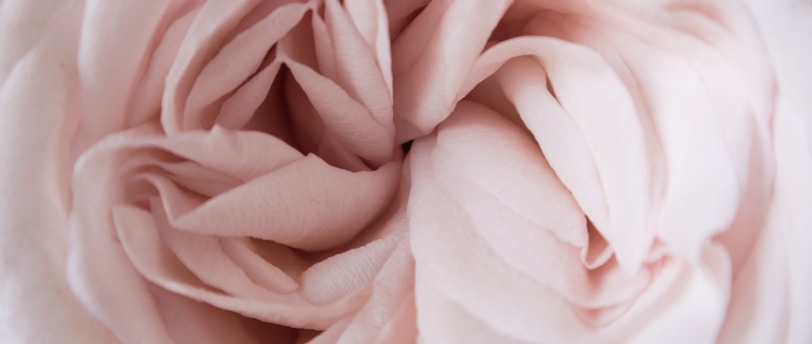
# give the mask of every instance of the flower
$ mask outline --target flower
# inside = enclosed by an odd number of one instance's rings
[[[489,0],[159,0],[110,2],[93,0],[0,0],[0,194],[0,341],[32,343],[200,343],[715,342],[812,342],[812,271],[808,270],[812,198],[812,130],[810,110],[812,7],[798,1],[724,0],[605,1]]]
[[[56,223],[52,225],[67,256],[67,279],[77,300],[110,331],[94,338],[126,342],[175,342],[338,341],[355,342],[387,337],[385,328],[409,299],[412,271],[402,204],[409,186],[400,182],[402,153],[394,138],[388,32],[383,4],[372,1],[250,1],[69,3],[53,14],[57,25],[45,31],[44,49],[58,50],[60,79],[46,103],[63,111],[53,129],[62,147],[50,148],[46,161],[57,176],[48,175]],[[409,322],[399,321],[387,330],[396,333]],[[38,55],[37,65],[50,63],[46,55]]]
[[[795,317],[785,288],[795,278],[806,281],[809,276],[791,277],[785,271],[788,257],[781,254],[784,206],[775,189],[777,164],[773,75],[755,24],[744,5],[732,2],[702,3],[676,1],[667,3],[502,1],[486,6],[477,2],[448,1],[429,4],[418,17],[439,17],[433,36],[419,40],[410,33],[424,29],[407,27],[394,43],[395,107],[408,138],[416,137],[411,153],[413,184],[409,205],[410,231],[416,266],[415,291],[421,337],[428,342],[652,342],[664,339],[676,342],[739,342],[749,337],[779,343],[802,330],[785,328],[778,319]],[[425,53],[398,54],[398,48]]]

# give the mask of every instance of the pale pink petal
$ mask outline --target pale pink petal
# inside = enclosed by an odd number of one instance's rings
[[[621,34],[610,36],[608,49],[624,48],[624,60],[616,63],[629,67],[635,83],[640,86],[649,111],[658,129],[668,169],[668,177],[662,208],[660,237],[672,246],[677,253],[689,259],[696,259],[706,238],[730,226],[746,188],[771,178],[769,168],[763,173],[756,172],[771,164],[768,157],[751,162],[754,157],[750,152],[764,149],[764,142],[757,139],[766,129],[765,119],[770,115],[757,104],[768,103],[771,97],[768,74],[763,72],[763,60],[758,64],[759,68],[749,68],[747,72],[738,70],[742,55],[759,62],[759,51],[753,49],[745,50],[739,46],[753,40],[743,40],[727,32],[725,19],[739,18],[740,8],[734,7],[706,7],[709,16],[723,10],[724,15],[715,15],[711,21],[702,11],[689,8],[670,13],[669,21],[681,31],[662,30],[646,25],[629,25],[630,35]],[[730,29],[744,37],[750,37],[745,24]],[[768,87],[754,87],[751,96],[739,85],[764,85]],[[629,62],[644,59],[646,64]],[[742,51],[733,56],[734,48]],[[655,34],[661,39],[648,39]]]
[[[144,68],[142,78],[134,90],[129,103],[130,107],[129,117],[126,123],[128,127],[146,122],[161,115],[161,106],[162,96],[165,89],[165,80],[173,64],[173,60],[177,55],[187,31],[193,22],[200,9],[196,6],[187,6],[179,9],[178,18],[164,23],[165,31],[161,34],[157,34],[155,38],[155,46],[150,59]]]
[[[392,159],[394,139],[389,51],[381,49],[380,44],[389,45],[385,31],[353,20],[341,5],[334,1],[322,3],[316,2],[287,4],[275,2],[233,4],[225,9],[214,3],[207,3],[198,13],[184,40],[182,48],[194,51],[193,55],[181,54],[175,60],[168,77],[162,105],[162,124],[170,135],[185,130],[209,128],[216,123],[231,129],[239,129],[246,125],[263,126],[264,130],[305,148],[312,142],[301,143],[298,132],[327,130],[340,146],[333,154],[342,155],[345,148],[369,164],[379,166]],[[281,92],[283,101],[270,105],[271,111],[262,111],[263,100]],[[385,12],[375,9],[374,23],[385,24]],[[365,35],[374,34],[368,30],[376,31],[376,42],[365,41]],[[302,89],[292,88],[288,70]],[[300,117],[313,117],[307,125],[300,125]],[[312,106],[315,116],[301,113]],[[232,11],[226,15],[214,11]],[[332,162],[340,159],[324,156]],[[362,33],[356,24],[365,26]],[[308,104],[303,110],[301,102]],[[285,103],[297,105],[286,107]]]
[[[397,177],[399,164],[393,163],[385,165],[376,171],[353,173],[331,167],[316,157],[310,155],[212,199],[189,213],[173,215],[172,223],[182,229],[203,234],[217,234],[231,236],[247,236],[270,240],[303,250],[317,250],[332,247],[354,236],[380,212],[394,191],[394,185]],[[320,216],[311,216],[313,212]]]
[[[325,24],[333,42],[336,66],[336,74],[334,78],[346,91],[370,110],[370,115],[384,128],[383,132],[394,135],[394,124],[392,120],[392,100],[391,75],[388,48],[388,35],[384,35],[383,42],[387,48],[386,53],[380,56],[381,49],[375,49],[374,42],[367,37],[370,33],[361,31],[357,24],[336,0],[326,0],[325,5]],[[376,10],[368,20],[374,19],[379,22],[385,18],[383,13]],[[360,7],[347,3],[348,8],[357,9]],[[377,66],[381,57],[383,65]],[[375,4],[371,0],[367,4]]]
[[[416,333],[413,288],[413,263],[408,247],[408,240],[401,240],[396,251],[393,252],[376,278],[371,290],[372,294],[365,306],[355,315],[335,325],[315,338],[312,343],[413,343]]]
[[[187,129],[211,127],[211,123],[220,111],[220,105],[226,100],[228,95],[259,69],[270,48],[298,23],[308,10],[307,5],[296,3],[281,6],[243,31],[239,32],[224,45],[214,56],[210,58],[197,76],[186,100],[182,121]]]
[[[93,213],[124,201],[121,192],[111,193],[98,185],[116,185],[115,175],[109,170],[93,166],[98,174],[91,179],[87,178],[73,181],[74,190],[83,190],[74,201],[73,214],[70,218],[68,276],[72,290],[87,308],[110,328],[122,342],[132,341],[137,338],[157,343],[168,343],[170,338],[165,326],[161,320],[157,306],[148,289],[148,285],[132,265],[113,229],[113,220],[112,215],[89,217],[75,214]],[[120,157],[112,156],[106,163],[115,166]],[[137,226],[144,222],[134,218],[131,225]],[[81,174],[81,164],[77,173]]]
[[[294,61],[285,61],[288,66],[327,129],[344,145],[354,153],[377,165],[392,158],[393,137],[389,136],[384,127],[375,119],[367,108],[352,98],[338,85],[304,65]]]
[[[223,309],[271,323],[322,330],[329,328],[366,303],[368,288],[405,234],[385,229],[393,226],[377,218],[380,213],[393,214],[386,206],[395,192],[400,162],[391,162],[374,171],[351,172],[328,165],[313,155],[303,156],[278,139],[262,133],[226,130],[218,127],[208,132],[188,132],[169,138],[160,135],[160,129],[153,123],[120,133],[103,140],[79,159],[74,183],[77,206],[73,219],[73,244],[71,280],[86,306],[106,321],[122,340],[135,337],[138,328],[153,328],[156,342],[167,337],[161,309],[152,300],[146,280],[168,291]],[[278,248],[250,245],[233,237],[247,235],[276,240]],[[328,251],[321,254],[293,253],[281,244]],[[145,315],[141,322],[128,322],[120,309],[130,309]],[[103,266],[91,263],[93,257],[110,257]],[[111,219],[94,209],[109,209]],[[370,232],[350,241],[366,228]],[[216,186],[205,186],[206,179]],[[116,285],[129,280],[127,286]]]
[[[662,9],[654,8],[629,16],[625,8],[606,8],[608,13],[600,18],[582,17],[547,17],[532,29],[539,34],[553,34],[588,45],[605,56],[631,90],[635,90],[640,111],[650,116],[658,131],[652,146],[662,145],[664,151],[655,153],[666,158],[667,174],[661,234],[679,255],[696,259],[706,238],[731,226],[734,214],[752,213],[755,217],[733,223],[734,228],[750,227],[748,233],[757,232],[761,225],[758,219],[764,206],[751,203],[737,207],[739,197],[766,200],[770,197],[764,190],[770,177],[770,156],[765,144],[770,116],[769,103],[771,99],[770,78],[759,43],[747,16],[738,5],[726,3],[710,6],[695,6],[684,2]],[[740,239],[744,244],[732,254],[736,267],[749,243]],[[738,233],[727,237],[753,238],[755,234]],[[699,119],[688,118],[702,109],[704,115]],[[550,27],[549,21],[557,22],[559,32]],[[590,34],[597,30],[608,33],[600,35]],[[690,83],[679,91],[673,87]],[[670,72],[681,68],[681,73]]]
[[[507,98],[512,101],[519,113],[522,121],[532,134],[550,165],[598,231],[606,234],[610,225],[607,205],[593,157],[585,141],[583,133],[573,119],[560,105],[547,89],[547,77],[540,65],[526,57],[511,60],[495,74],[495,78],[503,89]]]
[[[329,342],[346,343],[413,343],[417,336],[414,291],[414,261],[412,257],[408,232],[409,226],[406,210],[409,195],[410,181],[409,169],[404,169],[398,194],[390,206],[390,213],[385,216],[387,223],[379,228],[395,235],[380,233],[398,239],[397,246],[391,253],[371,284],[369,300],[351,319],[341,331],[340,338]],[[408,158],[404,165],[409,166]],[[317,336],[316,341],[323,339]]]
[[[172,67],[166,77],[166,88],[162,98],[161,109],[161,119],[164,129],[169,133],[175,133],[187,128],[184,119],[184,111],[188,95],[192,88],[196,77],[206,64],[206,62],[214,56],[218,47],[223,41],[231,30],[235,28],[241,19],[259,3],[257,0],[240,0],[236,1],[212,1],[205,3],[196,15],[173,61]]]
[[[517,56],[534,55],[546,70],[558,101],[563,109],[570,115],[581,131],[588,148],[592,152],[609,212],[609,225],[597,228],[614,246],[619,262],[630,271],[636,271],[647,252],[646,248],[654,238],[653,223],[649,210],[650,184],[650,170],[645,151],[643,133],[630,97],[622,83],[608,65],[595,53],[580,46],[558,40],[540,37],[526,37],[513,39],[496,45],[487,50],[475,65],[461,92],[461,97],[481,79],[494,72],[506,61]]]
[[[382,0],[373,1],[353,0],[346,0],[344,5],[349,15],[365,40],[375,52],[380,70],[390,96],[391,97],[393,93],[393,83],[391,69],[392,68],[391,47],[386,9]]]
[[[624,339],[624,342],[635,343],[649,343],[663,341],[678,343],[686,343],[713,342],[716,338],[725,316],[727,300],[729,296],[728,287],[731,281],[726,254],[720,245],[705,248],[700,266],[683,265],[679,270],[677,278],[668,285],[652,286],[652,289],[667,288],[665,293],[657,296],[657,300],[646,300],[644,295],[637,303],[644,305],[649,302],[653,303],[648,310],[642,310],[644,314],[641,320],[634,329],[632,335]]]
[[[525,221],[553,234],[570,245],[580,247],[586,244],[586,220],[573,198],[546,162],[537,145],[518,128],[488,109],[473,103],[462,101],[454,112],[460,114],[450,118],[439,127],[436,146],[432,154],[437,176],[450,186],[471,194],[461,197],[461,202],[478,202],[491,199],[519,217],[515,220]]]
[[[811,116],[812,100],[808,95],[812,87],[812,69],[808,68],[808,62],[812,55],[812,47],[807,42],[812,30],[812,8],[804,2],[751,0],[746,2],[759,27],[775,72],[777,94],[774,110],[773,134],[775,150],[776,180],[773,205],[770,214],[769,222],[735,282],[729,312],[730,316],[720,337],[721,342],[769,342],[803,343],[812,341],[812,331],[808,325],[812,320],[812,271],[809,267],[812,253],[806,246],[810,241],[810,229],[812,225],[808,210],[812,205],[812,184],[808,182],[812,167],[812,142],[808,139],[812,128]]]
[[[448,189],[453,190],[455,200],[474,223],[471,230],[485,240],[495,253],[511,266],[545,284],[574,304],[591,308],[606,307],[628,299],[641,291],[649,277],[647,271],[636,274],[623,273],[612,263],[590,274],[582,265],[578,248],[586,246],[586,221],[569,194],[549,167],[533,142],[515,127],[486,109],[461,102],[452,116],[439,127],[436,146],[433,152],[435,175]]]
[[[244,238],[219,238],[227,255],[239,265],[245,272],[251,280],[265,288],[282,293],[287,293],[295,291],[299,285],[292,277],[281,268],[270,264],[257,251],[256,247],[252,247],[250,239]],[[285,261],[282,259],[277,260],[270,260],[271,262],[278,261]],[[295,260],[293,259],[286,259],[289,261]]]
[[[349,321],[369,301],[373,282],[406,289],[395,297],[378,293],[371,312],[390,312],[383,319],[370,314],[352,321],[350,338],[372,336],[369,319],[381,320],[372,326],[393,328],[389,333],[409,334],[409,328],[391,324],[412,317],[409,277],[410,268],[402,215],[399,225],[389,225],[379,215],[403,214],[404,201],[398,202],[400,211],[386,209],[396,189],[402,157],[394,143],[388,25],[382,4],[297,3],[275,2],[163,2],[111,4],[92,1],[69,6],[46,3],[2,3],[4,43],[22,39],[2,52],[0,103],[4,113],[27,115],[25,120],[9,115],[1,128],[26,129],[25,123],[41,125],[35,131],[3,134],[10,147],[30,146],[38,158],[19,159],[19,152],[1,150],[3,161],[34,161],[29,165],[16,165],[2,181],[17,181],[34,188],[24,202],[2,209],[3,228],[52,228],[40,231],[18,231],[52,240],[37,244],[4,230],[4,237],[29,253],[3,259],[3,271],[15,279],[3,287],[4,304],[22,316],[4,312],[3,335],[28,341],[135,342],[233,342],[238,343],[294,341],[298,332],[284,325],[343,333],[340,321]],[[299,62],[275,45],[304,21],[323,26],[327,44],[335,48],[320,58],[336,60],[335,73],[327,78],[306,59]],[[280,118],[260,119],[271,102],[298,86],[302,92],[292,94],[319,112],[312,133],[327,133],[312,151],[299,151],[297,132],[307,121],[289,125],[296,109]],[[32,307],[49,302],[51,308],[19,309],[21,295]],[[276,244],[235,237],[243,235],[276,239]],[[6,19],[31,11],[30,22]],[[65,270],[73,293],[87,310],[82,309],[67,289]],[[36,7],[51,4],[58,16]],[[324,94],[338,94],[341,98],[331,104]],[[36,114],[54,115],[42,125]],[[20,273],[30,263],[44,266]],[[27,211],[33,203],[44,215]],[[329,82],[335,87],[322,90],[320,82]],[[279,325],[264,325],[243,315]],[[252,206],[245,195],[258,195]],[[321,159],[320,152],[332,153],[333,157]],[[310,254],[294,248],[323,251]],[[65,241],[70,247],[67,267]],[[377,278],[386,265],[386,278]]]
[[[268,290],[252,280],[241,267],[228,256],[217,237],[184,232],[172,228],[162,211],[158,199],[153,199],[151,208],[158,230],[164,242],[186,268],[207,285],[237,297],[262,299]],[[114,209],[114,220],[116,220],[116,214]]]
[[[81,151],[111,132],[124,129],[130,120],[129,111],[131,100],[148,64],[158,64],[164,61],[152,59],[157,40],[161,37],[167,25],[173,22],[176,16],[183,13],[184,7],[192,6],[192,2],[184,1],[154,0],[141,2],[120,2],[94,1],[86,1],[82,24],[82,33],[79,54],[79,70],[81,81],[82,110],[80,131],[75,149]]]
[[[363,300],[362,295],[351,295],[334,303],[317,307],[309,303],[300,296],[269,293],[258,299],[237,297],[214,290],[203,284],[177,260],[161,240],[152,215],[142,210],[128,206],[116,208],[118,234],[129,258],[134,266],[138,269],[139,275],[167,290],[214,306],[218,308],[233,311],[254,318],[287,326],[321,329],[325,328],[343,316],[347,310],[357,307]],[[131,321],[130,326],[136,328],[144,326],[133,325]]]
[[[399,130],[397,141],[403,142],[429,133],[436,125],[450,114],[456,102],[457,91],[462,85],[468,71],[485,46],[487,36],[511,1],[438,0],[430,2],[394,40],[392,49],[394,82],[400,87],[395,87],[395,110],[398,114],[397,123]]]
[[[808,325],[812,319],[812,273],[808,263],[812,260],[812,253],[806,245],[812,240],[812,219],[808,210],[812,205],[812,183],[807,182],[812,170],[812,142],[809,138],[812,133],[812,128],[806,120],[809,115],[810,108],[803,108],[806,112],[794,112],[792,104],[799,104],[809,98],[779,98],[776,122],[777,182],[773,217],[775,222],[768,230],[777,231],[778,243],[767,242],[764,249],[753,258],[753,264],[760,282],[770,285],[770,289],[778,287],[770,277],[773,269],[779,269],[772,260],[784,253],[788,262],[788,297],[789,312],[787,322],[775,325],[787,326],[786,342],[801,343],[812,340],[812,330]],[[771,295],[765,290],[760,303],[768,308],[771,312],[784,311],[778,303],[769,303],[776,298],[780,298],[781,294]],[[734,301],[748,302],[747,296],[734,295]],[[748,279],[743,279],[740,283],[745,286],[749,286]],[[776,245],[770,251],[770,244]]]
[[[783,246],[787,241],[787,230],[791,230],[792,225],[780,217],[789,216],[782,207],[786,204],[784,199],[776,199],[770,220],[757,238],[754,246],[749,251],[749,255],[737,272],[731,291],[732,297],[727,312],[725,326],[719,336],[719,341],[725,343],[787,342],[787,324],[791,317],[787,311],[790,307],[791,295],[789,256]]]
[[[282,64],[278,59],[274,59],[273,61],[264,66],[251,78],[238,88],[229,98],[224,101],[221,110],[221,115],[217,119],[217,124],[230,129],[238,129],[248,124],[252,117],[261,105],[266,99],[273,83],[279,75],[280,68]],[[276,119],[282,116],[267,116]],[[277,128],[281,125],[276,125],[271,128]],[[279,100],[277,104],[283,103]],[[274,131],[270,134],[276,134]]]
[[[47,343],[54,342],[115,343],[115,337],[102,323],[92,317],[70,292],[65,276],[65,263],[67,252],[67,211],[69,207],[68,168],[70,135],[76,123],[79,103],[75,91],[79,86],[78,70],[76,58],[82,14],[81,3],[57,1],[46,2],[6,1],[0,5],[0,107],[0,230],[0,311],[0,341],[7,343]]]
[[[636,73],[638,81],[642,86],[649,100],[648,104],[658,128],[668,167],[668,179],[659,222],[659,236],[674,247],[682,256],[694,260],[699,256],[703,242],[708,236],[724,230],[732,221],[739,203],[741,192],[739,178],[723,141],[719,120],[707,94],[701,91],[703,87],[702,77],[697,75],[684,62],[669,56],[661,55],[655,50],[647,50],[638,54],[652,57],[645,69]],[[746,142],[742,146],[748,149],[752,143]],[[633,45],[627,44],[628,49],[634,52]]]
[[[534,191],[514,188],[510,184],[524,185],[520,172],[538,170],[533,161],[544,158],[519,127],[484,108],[461,101],[456,113],[440,126],[437,135],[417,140],[411,150],[413,185],[409,209],[412,245],[416,263],[416,300],[420,337],[425,341],[457,342],[479,337],[502,341],[535,342],[566,342],[618,338],[629,332],[629,326],[640,320],[641,314],[668,288],[681,267],[673,261],[648,265],[640,275],[631,275],[616,264],[607,264],[594,271],[587,271],[582,263],[580,250],[538,228],[504,203],[494,202],[498,193],[512,190],[511,195],[543,206],[538,209],[546,220],[559,219],[547,226],[569,226],[559,201],[545,200],[545,196],[553,196],[557,183],[547,184],[544,190]],[[478,170],[489,164],[504,168],[503,172],[479,175]],[[581,231],[588,233],[586,222],[581,222]],[[529,200],[528,195],[537,195],[539,199]],[[544,181],[543,174],[536,176]]]
[[[314,304],[325,304],[337,301],[344,295],[351,294],[363,289],[371,283],[384,264],[387,258],[403,238],[403,235],[392,235],[365,245],[361,248],[347,251],[341,254],[330,257],[315,264],[302,273],[301,278],[303,286],[301,292],[303,297]]]
[[[209,343],[213,344],[224,343],[254,343],[258,344],[271,342],[278,343],[292,342],[296,334],[294,329],[271,324],[262,323],[255,320],[242,317],[237,314],[221,310],[172,293],[155,286],[151,286],[150,291],[156,300],[163,318],[166,322],[172,339],[174,343]]]
[[[431,0],[384,0],[384,5],[386,9],[388,19],[389,33],[391,37],[397,37],[407,24],[408,25],[415,15],[421,11]]]

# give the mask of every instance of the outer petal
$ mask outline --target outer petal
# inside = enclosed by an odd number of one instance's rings
[[[81,97],[82,110],[80,132],[75,149],[80,152],[109,133],[126,128],[132,122],[134,113],[129,110],[143,106],[150,101],[141,97],[134,102],[133,97],[139,84],[151,81],[147,73],[149,65],[158,66],[169,63],[174,56],[170,54],[160,54],[162,45],[173,45],[175,50],[180,43],[172,40],[171,35],[164,35],[167,30],[192,2],[188,1],[153,0],[145,1],[104,1],[88,0],[85,5],[85,10],[82,22],[81,46],[79,52],[79,70],[82,90]]]
[[[68,160],[67,139],[74,126],[77,110],[77,100],[74,91],[78,85],[76,59],[82,7],[80,2],[5,1],[0,8],[0,109],[0,228],[0,326],[0,342],[9,343],[115,343],[111,333],[87,313],[70,293],[64,275],[66,251],[66,213],[68,193],[64,163]]]
[[[812,271],[809,265],[812,260],[812,251],[807,246],[812,240],[812,185],[809,181],[812,171],[812,101],[809,95],[812,90],[812,69],[808,66],[812,57],[812,45],[808,42],[812,34],[812,5],[802,1],[775,1],[747,0],[748,5],[759,26],[776,74],[777,95],[773,128],[776,163],[776,180],[773,206],[767,226],[734,285],[734,294],[729,311],[730,317],[720,338],[721,342],[742,343],[774,342],[807,343],[812,341]]]

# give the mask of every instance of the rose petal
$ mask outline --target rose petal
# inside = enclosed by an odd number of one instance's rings
[[[295,291],[300,285],[295,281],[282,269],[271,263],[280,265],[286,263],[274,260],[267,261],[249,246],[250,242],[247,238],[219,238],[227,255],[237,263],[254,282],[271,290],[283,293],[287,293]]]
[[[223,294],[204,285],[184,267],[162,242],[152,216],[146,211],[129,206],[122,206],[116,209],[117,223],[117,231],[128,256],[133,265],[138,269],[139,275],[169,291],[228,310],[265,321],[289,326],[322,329],[333,323],[351,309],[364,300],[360,295],[351,295],[331,304],[315,307],[296,295],[282,295],[268,292],[262,299],[246,299]]]
[[[718,340],[725,342],[747,342],[770,341],[792,343],[812,342],[812,331],[808,325],[812,319],[812,273],[808,263],[812,258],[812,252],[806,247],[811,240],[809,231],[812,221],[807,210],[812,206],[812,189],[808,179],[812,172],[812,141],[808,140],[812,129],[809,112],[812,107],[812,98],[808,97],[812,70],[806,66],[812,52],[805,39],[812,33],[812,6],[798,2],[782,1],[775,2],[746,1],[761,31],[776,74],[777,87],[772,134],[775,154],[775,191],[767,224],[747,258],[733,284],[731,304],[728,309],[729,317]]]
[[[305,250],[318,250],[332,247],[353,237],[380,212],[392,194],[399,164],[395,163],[386,164],[377,171],[353,173],[331,167],[314,156],[308,156],[214,198],[189,213],[177,214],[172,223],[182,229],[198,233],[232,236],[249,236],[273,241]]]
[[[77,150],[81,151],[111,132],[124,129],[129,121],[128,107],[135,90],[143,75],[145,65],[150,63],[155,45],[154,40],[161,36],[164,26],[181,12],[184,2],[159,0],[140,2],[112,2],[91,0],[86,3],[84,17],[82,21],[82,34],[79,55],[79,69],[82,91],[81,134],[77,137],[82,141],[77,143]]]
[[[392,137],[388,135],[386,129],[375,119],[367,108],[350,97],[345,91],[332,81],[320,75],[306,66],[291,60],[285,60],[285,62],[302,88],[326,127],[340,142],[353,152],[376,165],[391,159],[393,142]]]
[[[395,111],[399,114],[396,122],[399,129],[397,141],[402,142],[427,134],[440,122],[450,114],[457,100],[455,92],[459,89],[475,60],[485,46],[488,35],[506,9],[510,1],[439,0],[430,2],[410,24],[393,41],[392,53],[394,82],[401,87],[395,87]]]
[[[637,326],[634,334],[623,340],[632,343],[650,343],[667,338],[676,342],[714,342],[725,316],[726,305],[729,295],[728,286],[731,280],[726,254],[720,246],[706,248],[701,263],[705,266],[684,266],[676,281],[672,281],[667,293],[659,296],[651,311],[657,312],[646,317],[644,323]],[[638,302],[645,305],[647,300],[642,300]],[[690,326],[691,331],[685,331],[686,326]]]
[[[160,201],[153,199],[151,207],[156,226],[163,240],[179,260],[198,278],[207,285],[234,296],[261,300],[268,291],[250,279],[242,268],[229,257],[217,237],[200,235],[177,230],[171,227],[161,207]],[[118,221],[115,208],[113,214],[117,227],[126,226]]]
[[[241,18],[258,5],[259,0],[241,0],[237,1],[211,1],[204,4],[196,15],[174,59],[172,67],[166,78],[166,85],[161,104],[161,121],[164,128],[170,134],[179,132],[187,128],[183,117],[188,95],[192,88],[196,77],[215,53],[217,48],[227,36],[229,32],[237,26]]]
[[[376,60],[390,96],[390,98],[393,92],[393,84],[391,70],[391,46],[388,28],[388,20],[386,10],[382,0],[371,1],[355,0],[346,0],[344,3],[347,13],[366,42],[376,52]]]
[[[274,57],[273,61],[264,66],[234,92],[229,98],[224,101],[218,117],[215,123],[224,127],[235,130],[241,128],[247,124],[260,106],[266,99],[273,83],[279,76],[279,72],[282,62]]]
[[[383,69],[386,65],[379,66],[378,57],[382,50],[375,50],[356,25],[357,23],[340,6],[336,0],[326,0],[325,5],[325,24],[332,38],[337,69],[336,79],[353,98],[361,102],[370,110],[370,114],[383,128],[385,133],[394,135],[394,124],[392,120],[392,111],[391,74],[390,69]],[[384,35],[385,52],[382,63],[388,63],[388,36]],[[382,12],[378,11],[371,18],[379,18],[378,21],[386,19]],[[370,65],[379,67],[370,70]],[[375,2],[366,1],[369,5]],[[344,6],[353,5],[349,3]],[[357,5],[351,8],[358,8]]]
[[[313,265],[304,272],[301,277],[303,286],[301,293],[307,300],[316,304],[323,304],[334,302],[344,295],[351,294],[361,290],[372,282],[378,272],[385,263],[387,258],[402,239],[402,235],[394,235],[377,240],[362,247],[344,252],[342,254],[330,257]]]
[[[628,300],[641,291],[648,281],[648,273],[628,274],[618,270],[614,263],[591,273],[582,266],[578,247],[585,247],[587,230],[584,217],[565,188],[560,183],[531,140],[515,127],[488,110],[462,101],[453,115],[438,128],[436,145],[432,153],[434,174],[451,193],[454,200],[473,222],[471,231],[484,240],[496,255],[513,268],[533,278],[554,290],[573,304],[591,308],[604,307]]]
[[[295,335],[295,330],[271,324],[258,324],[254,321],[241,317],[237,314],[224,311],[186,298],[154,286],[149,289],[156,299],[163,317],[167,322],[167,327],[170,331],[170,335],[175,343],[256,343],[279,342],[292,342]]]
[[[50,2],[4,1],[0,7],[0,111],[0,187],[3,195],[0,199],[0,300],[0,341],[11,343],[52,343],[70,340],[87,343],[116,343],[115,335],[84,308],[71,293],[65,277],[65,264],[67,253],[67,210],[70,206],[66,162],[70,160],[69,136],[74,127],[78,109],[78,100],[74,92],[78,87],[77,46],[82,15],[82,4],[75,2],[54,1]]]
[[[185,35],[199,12],[200,7],[185,8],[181,7],[177,18],[164,18],[168,23],[163,24],[167,27],[163,33],[156,33],[154,49],[148,63],[144,68],[143,74],[130,99],[130,116],[127,121],[127,126],[131,126],[141,124],[155,117],[160,117],[162,96],[165,89],[165,80],[179,51]]]
[[[462,196],[461,202],[477,202],[492,199],[524,220],[545,231],[553,233],[561,240],[571,245],[581,247],[586,244],[586,220],[570,193],[561,183],[534,142],[516,126],[502,119],[496,114],[476,104],[464,101],[458,104],[455,117],[451,117],[438,128],[437,143],[433,153],[434,168],[438,170],[438,177],[451,187],[473,193],[480,190],[479,195],[468,195],[471,199]]]
[[[224,97],[245,82],[248,77],[256,72],[273,45],[298,23],[308,10],[308,6],[298,3],[294,3],[279,7],[250,27],[238,34],[226,43],[204,66],[195,80],[187,98],[182,120],[185,128],[206,128],[210,126],[205,108],[220,101],[225,101]],[[212,115],[216,116],[220,108],[216,107]]]
[[[526,58],[519,58],[510,61],[495,74],[495,78],[503,88],[507,98],[514,102],[523,123],[533,135],[549,163],[563,183],[598,230],[605,234],[609,225],[609,214],[595,162],[585,140],[584,135],[576,123],[549,92],[546,85],[547,76],[538,64]]]
[[[343,332],[338,343],[409,343],[414,342],[417,331],[415,322],[416,316],[413,288],[414,279],[413,260],[409,249],[408,240],[402,240],[399,245],[386,262],[380,273],[376,278],[372,288],[372,296],[365,306],[354,316],[352,321]]]
[[[595,161],[608,207],[610,225],[606,228],[597,227],[612,244],[620,264],[630,271],[636,271],[642,262],[648,247],[654,238],[652,215],[649,211],[650,169],[646,155],[643,134],[632,102],[625,88],[610,67],[595,53],[580,46],[553,39],[541,37],[523,37],[501,43],[487,50],[477,62],[460,94],[465,95],[482,78],[494,72],[506,61],[516,56],[529,55],[536,56],[547,72],[559,103],[572,117],[580,129]]]

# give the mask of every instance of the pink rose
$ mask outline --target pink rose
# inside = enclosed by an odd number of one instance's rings
[[[797,265],[804,249],[787,240],[808,240],[808,217],[798,214],[801,204],[810,205],[809,190],[796,188],[809,183],[795,169],[809,172],[809,155],[791,149],[807,137],[776,101],[773,70],[757,25],[744,5],[729,1],[710,3],[671,1],[666,4],[638,2],[536,1],[493,2],[449,1],[430,3],[394,42],[395,107],[404,139],[417,137],[410,153],[413,186],[409,202],[410,233],[416,265],[415,293],[420,337],[427,342],[525,342],[529,343],[612,342],[808,342],[810,307],[808,292],[810,274]]]
[[[34,25],[32,36],[6,52],[4,80],[3,109],[20,119],[4,119],[3,129],[21,130],[9,141],[27,156],[3,156],[4,162],[23,161],[2,180],[36,187],[21,205],[3,207],[10,226],[21,226],[5,244],[25,245],[41,251],[2,260],[10,272],[36,267],[9,291],[9,299],[24,298],[33,308],[53,302],[59,314],[42,316],[38,310],[19,320],[10,319],[9,337],[29,342],[58,342],[66,335],[77,342],[215,343],[292,342],[369,342],[413,332],[412,263],[406,234],[405,201],[409,184],[400,185],[402,152],[394,137],[388,27],[384,6],[378,1],[270,1],[246,0],[199,2],[68,2],[31,9],[23,1],[3,4],[4,25],[18,25],[10,31],[29,34],[25,25]],[[39,332],[51,322],[60,326],[53,332]]]
[[[805,247],[812,238],[812,97],[812,43],[812,6],[802,2],[755,0],[734,1],[340,0],[84,1],[0,0],[0,225],[0,342],[21,343],[590,343],[633,342],[812,343],[812,253]]]

